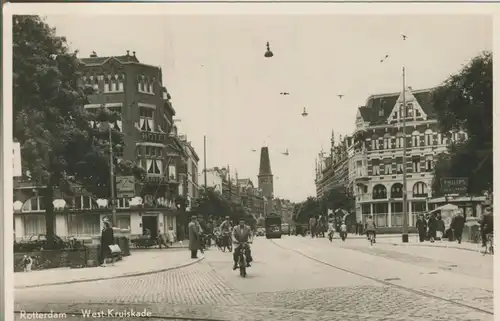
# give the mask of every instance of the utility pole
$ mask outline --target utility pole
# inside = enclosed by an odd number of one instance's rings
[[[111,196],[111,201],[112,217],[112,221],[113,227],[116,227],[117,222],[116,217],[116,207],[115,192],[115,188],[114,167],[113,157],[112,136],[112,126],[110,122],[109,124],[109,143],[110,165],[110,174]]]
[[[205,192],[207,192],[207,175],[206,158],[207,160],[206,151],[206,135],[204,135],[204,180]]]
[[[402,240],[403,243],[408,243],[409,239],[408,232],[408,227],[409,221],[408,223],[407,194],[407,175],[406,152],[407,147],[406,124],[407,111],[406,100],[406,79],[405,67],[403,67],[402,70],[403,95],[403,108],[404,112],[402,125],[403,133],[403,155],[402,159],[403,165],[403,215]]]

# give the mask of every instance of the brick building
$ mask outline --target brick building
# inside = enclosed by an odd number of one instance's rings
[[[127,182],[118,177],[116,186],[117,227],[130,229],[132,235],[142,234],[145,228],[149,228],[154,235],[158,230],[162,233],[170,226],[176,227],[176,217],[183,211],[184,205],[180,196],[186,197],[187,183],[187,156],[184,143],[179,139],[173,120],[175,114],[170,95],[162,83],[162,68],[141,63],[137,58],[134,51],[131,55],[128,50],[125,56],[99,57],[94,53],[88,58],[81,58],[82,85],[94,87],[96,93],[89,97],[90,104],[84,106],[88,112],[92,112],[103,106],[120,115],[115,128],[123,133],[124,141],[122,149],[115,152],[115,156],[120,159],[134,161],[148,173],[143,181],[134,180]],[[80,195],[69,198],[63,196],[58,200],[55,229],[58,236],[89,237],[100,234],[102,218],[111,214],[108,200],[99,200],[80,189]],[[32,182],[19,180],[15,185],[15,231],[17,239],[45,233],[45,223],[44,210],[36,189]],[[127,185],[127,191],[120,185]]]
[[[427,211],[427,200],[431,195],[431,185],[433,177],[433,168],[436,155],[445,151],[451,140],[467,139],[466,133],[462,132],[444,135],[439,132],[434,110],[430,100],[431,90],[413,90],[409,87],[406,93],[406,129],[404,133],[402,126],[402,118],[405,114],[403,108],[403,93],[384,94],[369,96],[365,106],[359,107],[356,118],[355,145],[353,157],[355,174],[356,215],[358,219],[365,219],[367,215],[373,215],[377,225],[381,230],[400,230],[403,223],[403,205],[402,201],[403,191],[403,166],[406,166],[409,225],[414,226],[416,219],[416,215]],[[404,138],[407,146],[406,165],[402,163],[403,147]]]

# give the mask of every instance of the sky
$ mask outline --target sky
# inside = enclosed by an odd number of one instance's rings
[[[251,178],[256,185],[261,146],[269,146],[274,182],[275,196],[298,202],[315,195],[315,160],[322,149],[329,150],[332,129],[337,137],[353,134],[357,107],[364,105],[371,94],[399,92],[402,88],[402,65],[406,68],[406,83],[414,89],[430,88],[440,84],[483,50],[492,50],[492,19],[486,16],[444,15],[280,15],[160,15],[156,16],[50,15],[46,20],[61,35],[66,36],[72,49],[79,49],[79,57],[87,57],[93,50],[100,56],[124,55],[126,50],[135,51],[138,59],[143,63],[162,67],[164,84],[172,96],[180,133],[186,134],[200,157],[199,168],[203,168],[203,135],[207,136],[207,167],[230,165],[233,176],[237,170],[238,178]],[[275,57],[263,58],[268,40]],[[310,115],[301,117],[304,106]],[[290,92],[289,96],[282,96],[279,92]],[[289,156],[281,154],[288,148]]]

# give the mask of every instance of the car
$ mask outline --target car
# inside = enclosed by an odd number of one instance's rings
[[[283,235],[287,235],[289,236],[291,234],[291,230],[289,224],[285,223],[281,224],[281,231]]]
[[[265,228],[258,228],[256,232],[256,235],[259,236],[264,236],[265,234]]]

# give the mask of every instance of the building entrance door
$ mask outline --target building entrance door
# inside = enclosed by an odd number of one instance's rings
[[[142,216],[142,221],[143,235],[147,234],[146,233],[146,229],[148,229],[151,233],[151,238],[155,240],[158,235],[158,217],[156,216]]]

